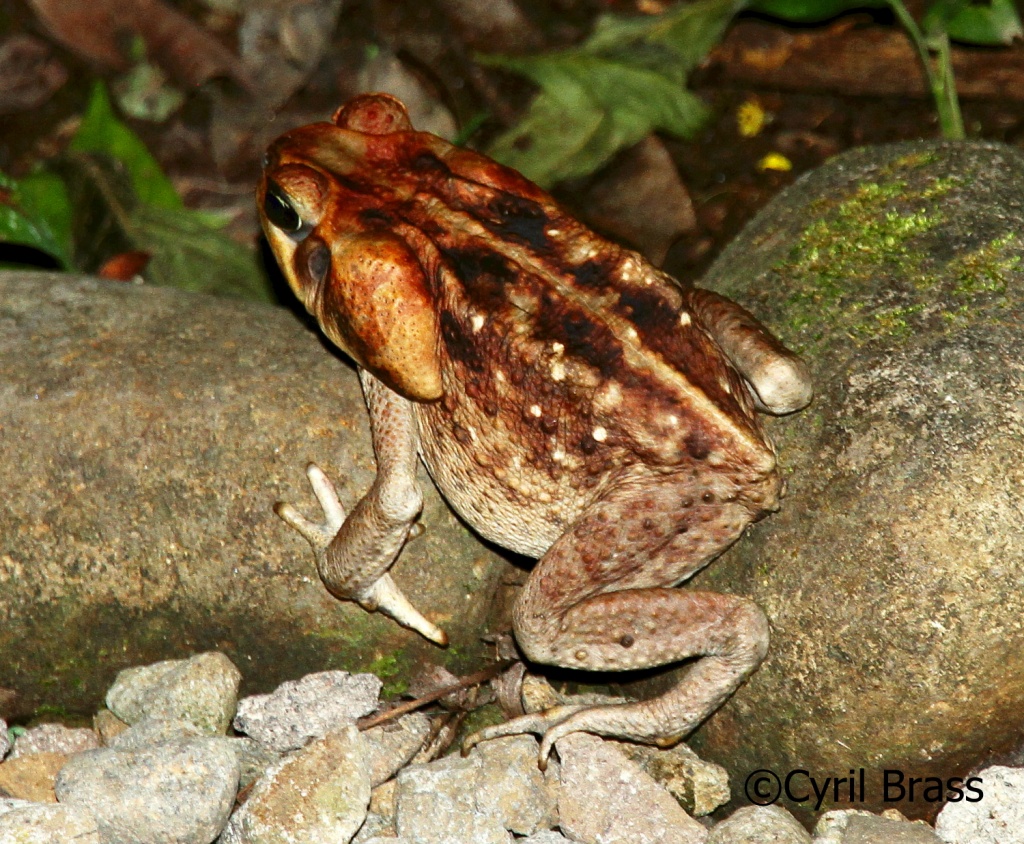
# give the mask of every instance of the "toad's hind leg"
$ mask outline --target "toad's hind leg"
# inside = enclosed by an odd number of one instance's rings
[[[498,736],[530,732],[542,734],[541,761],[560,737],[580,731],[662,745],[676,743],[719,707],[758,666],[766,654],[769,636],[768,620],[752,601],[738,596],[672,588],[740,534],[751,516],[740,504],[719,502],[687,511],[688,527],[669,532],[670,516],[658,517],[666,496],[679,500],[679,489],[671,486],[648,495],[624,489],[592,507],[576,525],[552,546],[530,577],[514,611],[516,641],[530,660],[574,669],[608,671],[648,668],[700,656],[676,686],[656,698],[635,703],[560,707],[512,720],[472,736],[467,745]]]

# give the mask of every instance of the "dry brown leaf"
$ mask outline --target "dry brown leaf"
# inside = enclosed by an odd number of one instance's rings
[[[133,250],[120,253],[106,260],[99,268],[96,273],[99,277],[115,281],[130,281],[142,274],[152,257],[151,253],[140,250]]]
[[[673,242],[682,234],[696,228],[696,218],[690,197],[667,150],[657,137],[650,136],[623,154],[605,170],[600,179],[587,193],[587,219],[604,232],[624,240],[641,251],[653,263],[660,266]]]
[[[0,43],[0,114],[14,113],[35,108],[41,105],[67,81],[68,73],[62,63],[53,56],[51,48],[41,41],[26,35],[14,35]]]
[[[438,6],[453,25],[459,36],[469,47],[493,53],[497,52],[516,54],[525,53],[537,50],[543,42],[543,35],[524,14],[515,0],[493,0],[487,3],[481,3],[477,0],[435,0]]]
[[[149,58],[173,78],[186,85],[197,86],[215,77],[228,76],[248,88],[249,82],[236,56],[212,36],[186,16],[160,0],[28,0],[29,4],[54,38],[80,55],[113,69],[123,70],[129,66],[128,52],[133,37],[138,36],[144,41]]]

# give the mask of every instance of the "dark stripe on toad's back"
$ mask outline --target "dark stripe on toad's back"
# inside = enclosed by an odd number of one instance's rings
[[[596,367],[604,378],[621,378],[626,366],[621,342],[607,324],[596,318],[591,312],[560,297],[548,290],[544,292],[538,313],[534,317],[534,335],[537,340],[549,343],[558,342],[564,344],[566,356],[578,358]]]
[[[484,314],[498,314],[508,307],[508,285],[513,284],[522,271],[512,267],[505,257],[486,248],[450,248],[437,245],[440,253],[454,277],[461,281],[469,304],[479,307]]]
[[[484,206],[490,213],[490,218],[481,214],[478,218],[483,225],[498,236],[516,241],[538,252],[545,251],[549,246],[546,231],[549,225],[548,218],[544,208],[540,204],[528,199],[509,194],[499,194],[493,198]]]
[[[656,289],[632,287],[623,290],[612,310],[633,323],[637,330],[642,347],[661,357],[668,365],[682,373],[691,384],[700,389],[716,404],[729,409],[729,415],[735,419],[751,419],[753,415],[745,394],[746,389],[731,364],[711,338],[700,328],[693,314],[690,322],[684,326],[680,321],[681,308]],[[722,383],[730,385],[727,391]]]

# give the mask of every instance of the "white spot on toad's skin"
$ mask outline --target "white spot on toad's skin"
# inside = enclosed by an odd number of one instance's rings
[[[539,405],[533,404],[529,409],[530,414],[537,418],[539,418],[542,414],[542,410]]]
[[[617,407],[621,404],[622,396],[621,388],[617,382],[610,381],[606,383],[595,397],[594,401],[594,405],[602,409],[609,410]]]
[[[506,382],[506,377],[503,371],[497,370],[495,373],[495,379],[499,382]]]
[[[558,462],[562,462],[565,458],[566,454],[564,450],[561,446],[557,446],[552,453],[552,459]]]
[[[681,326],[689,326],[692,321],[690,314],[686,311],[681,311],[679,317],[679,321]]]
[[[626,328],[626,333],[630,340],[635,341],[639,339],[638,333],[634,327],[630,326]]]
[[[672,426],[678,426],[679,422],[679,418],[674,415],[668,415],[667,420],[668,424]]]
[[[479,332],[483,326],[485,321],[483,316],[478,314],[474,314],[471,318],[471,326],[474,333]]]
[[[604,442],[607,437],[607,430],[603,427],[599,426],[595,427],[592,433],[592,437],[595,441],[600,442]]]
[[[550,373],[552,380],[557,381],[562,381],[565,377],[565,368],[563,363],[559,361],[552,362]]]
[[[556,341],[551,345],[552,351],[555,355],[561,355],[564,351],[565,346],[561,343]]]
[[[723,390],[727,395],[732,393],[731,386],[728,380],[724,378],[720,378],[720,385]]]
[[[562,231],[556,228],[553,228],[546,231],[545,233],[548,237],[555,238],[561,235]]]

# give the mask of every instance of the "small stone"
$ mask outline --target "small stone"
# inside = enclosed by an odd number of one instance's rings
[[[537,763],[539,747],[535,737],[528,735],[520,735],[485,741],[477,747],[481,764],[476,795],[476,803],[478,810],[497,819],[504,828],[519,835],[529,835],[541,829],[549,829],[557,824],[557,789],[549,784]]]
[[[941,844],[941,840],[931,827],[919,822],[899,821],[872,815],[868,817],[856,816],[850,818],[840,840],[841,844]],[[969,844],[978,844],[978,839],[971,838]],[[998,839],[1001,844],[1006,844],[1006,838]]]
[[[78,844],[103,844],[96,819],[86,807],[33,803],[4,812],[0,806],[0,844],[64,844],[69,841]]]
[[[511,844],[512,837],[495,817],[483,814],[477,807],[477,791],[480,787],[479,777],[481,765],[478,753],[467,757],[449,756],[428,764],[412,765],[399,772],[396,818],[396,826],[399,837],[422,844],[446,844],[465,841],[475,844]]]
[[[238,757],[240,766],[240,776],[239,789],[245,789],[260,779],[272,765],[281,760],[282,754],[268,748],[251,738],[243,736],[229,740]]]
[[[415,842],[405,838],[385,835],[383,836],[373,836],[365,839],[361,838],[353,840],[353,844],[419,844],[419,842]]]
[[[297,681],[286,681],[271,694],[251,696],[240,700],[234,723],[236,730],[255,739],[266,746],[281,752],[301,748],[311,740],[321,737],[374,711],[383,682],[373,674],[353,674],[343,671],[327,671],[308,675]]]
[[[146,717],[189,721],[208,734],[221,735],[225,733],[234,713],[241,674],[227,657],[217,652],[208,652],[183,660],[170,660],[121,671],[106,696],[107,707],[120,719],[132,725]]]
[[[122,750],[132,750],[165,743],[200,737],[204,735],[203,731],[195,725],[187,721],[152,718],[147,717],[122,732],[111,741],[109,746]]]
[[[328,734],[271,766],[253,788],[246,802],[233,816],[221,840],[221,844],[312,844],[350,841],[365,819],[370,796],[370,785],[362,736],[353,725]]]
[[[394,836],[375,836],[363,839],[363,838],[354,839],[352,844],[418,844],[418,842],[414,842],[408,839]]]
[[[104,841],[130,841],[134,844],[209,844],[224,827],[235,800],[239,775],[237,756],[225,738],[204,737],[165,743],[139,749],[109,748],[84,752],[72,757],[58,775],[56,790],[60,802],[89,808],[96,817]]]
[[[671,794],[640,769],[639,765],[625,757],[617,747],[589,734],[574,733],[558,741],[556,745],[561,759],[561,785],[558,802],[560,829],[571,838],[589,844],[662,844],[702,844],[708,836],[707,830],[683,810]]]
[[[86,728],[69,728],[59,724],[42,724],[27,730],[17,737],[9,758],[13,759],[41,752],[47,752],[68,755],[99,747],[99,738],[93,730]]]
[[[396,840],[396,832],[393,818],[387,818],[370,811],[361,827],[350,844],[368,844],[373,841],[385,841],[395,844]]]
[[[730,816],[713,827],[707,840],[707,844],[811,844],[811,834],[785,809],[774,805],[768,806],[749,806],[738,809]]]
[[[947,803],[937,817],[936,830],[939,839],[950,844],[1008,844],[1024,840],[1024,769],[1001,766],[992,766],[980,772],[977,777],[982,781],[974,785],[983,792],[983,798],[975,802],[964,801]],[[972,792],[965,792],[970,796],[974,796]]]
[[[571,840],[565,837],[559,832],[552,830],[543,830],[517,842],[517,844],[572,844]]]
[[[54,783],[59,772],[68,759],[67,755],[60,753],[40,752],[17,758],[9,758],[0,765],[0,791],[11,797],[37,802],[55,803]]]
[[[814,828],[814,844],[840,844],[847,825],[850,819],[855,816],[873,817],[872,813],[861,809],[847,809],[845,810],[833,810],[826,812],[820,816]]]
[[[385,723],[364,732],[363,736],[366,741],[371,783],[374,788],[392,778],[398,770],[411,760],[424,744],[431,731],[430,719],[421,713],[412,713],[395,721]]]
[[[93,719],[93,729],[99,734],[102,746],[109,746],[116,736],[128,729],[129,725],[120,719],[107,708],[101,708],[96,714]]]
[[[688,813],[696,817],[706,816],[729,801],[731,797],[728,774],[722,766],[703,760],[684,743],[666,749],[626,742],[616,742],[627,757],[638,763],[643,770],[668,790]]]
[[[879,816],[863,810],[834,810],[823,814],[815,827],[814,844],[940,844],[940,840],[930,826],[919,822],[912,822],[905,819],[899,820]]]
[[[8,735],[8,728],[6,722],[2,719],[0,719],[0,761],[2,761],[11,748],[11,742]]]
[[[369,811],[387,819],[392,826],[394,826],[397,807],[397,779],[392,779],[372,789],[369,807]]]

